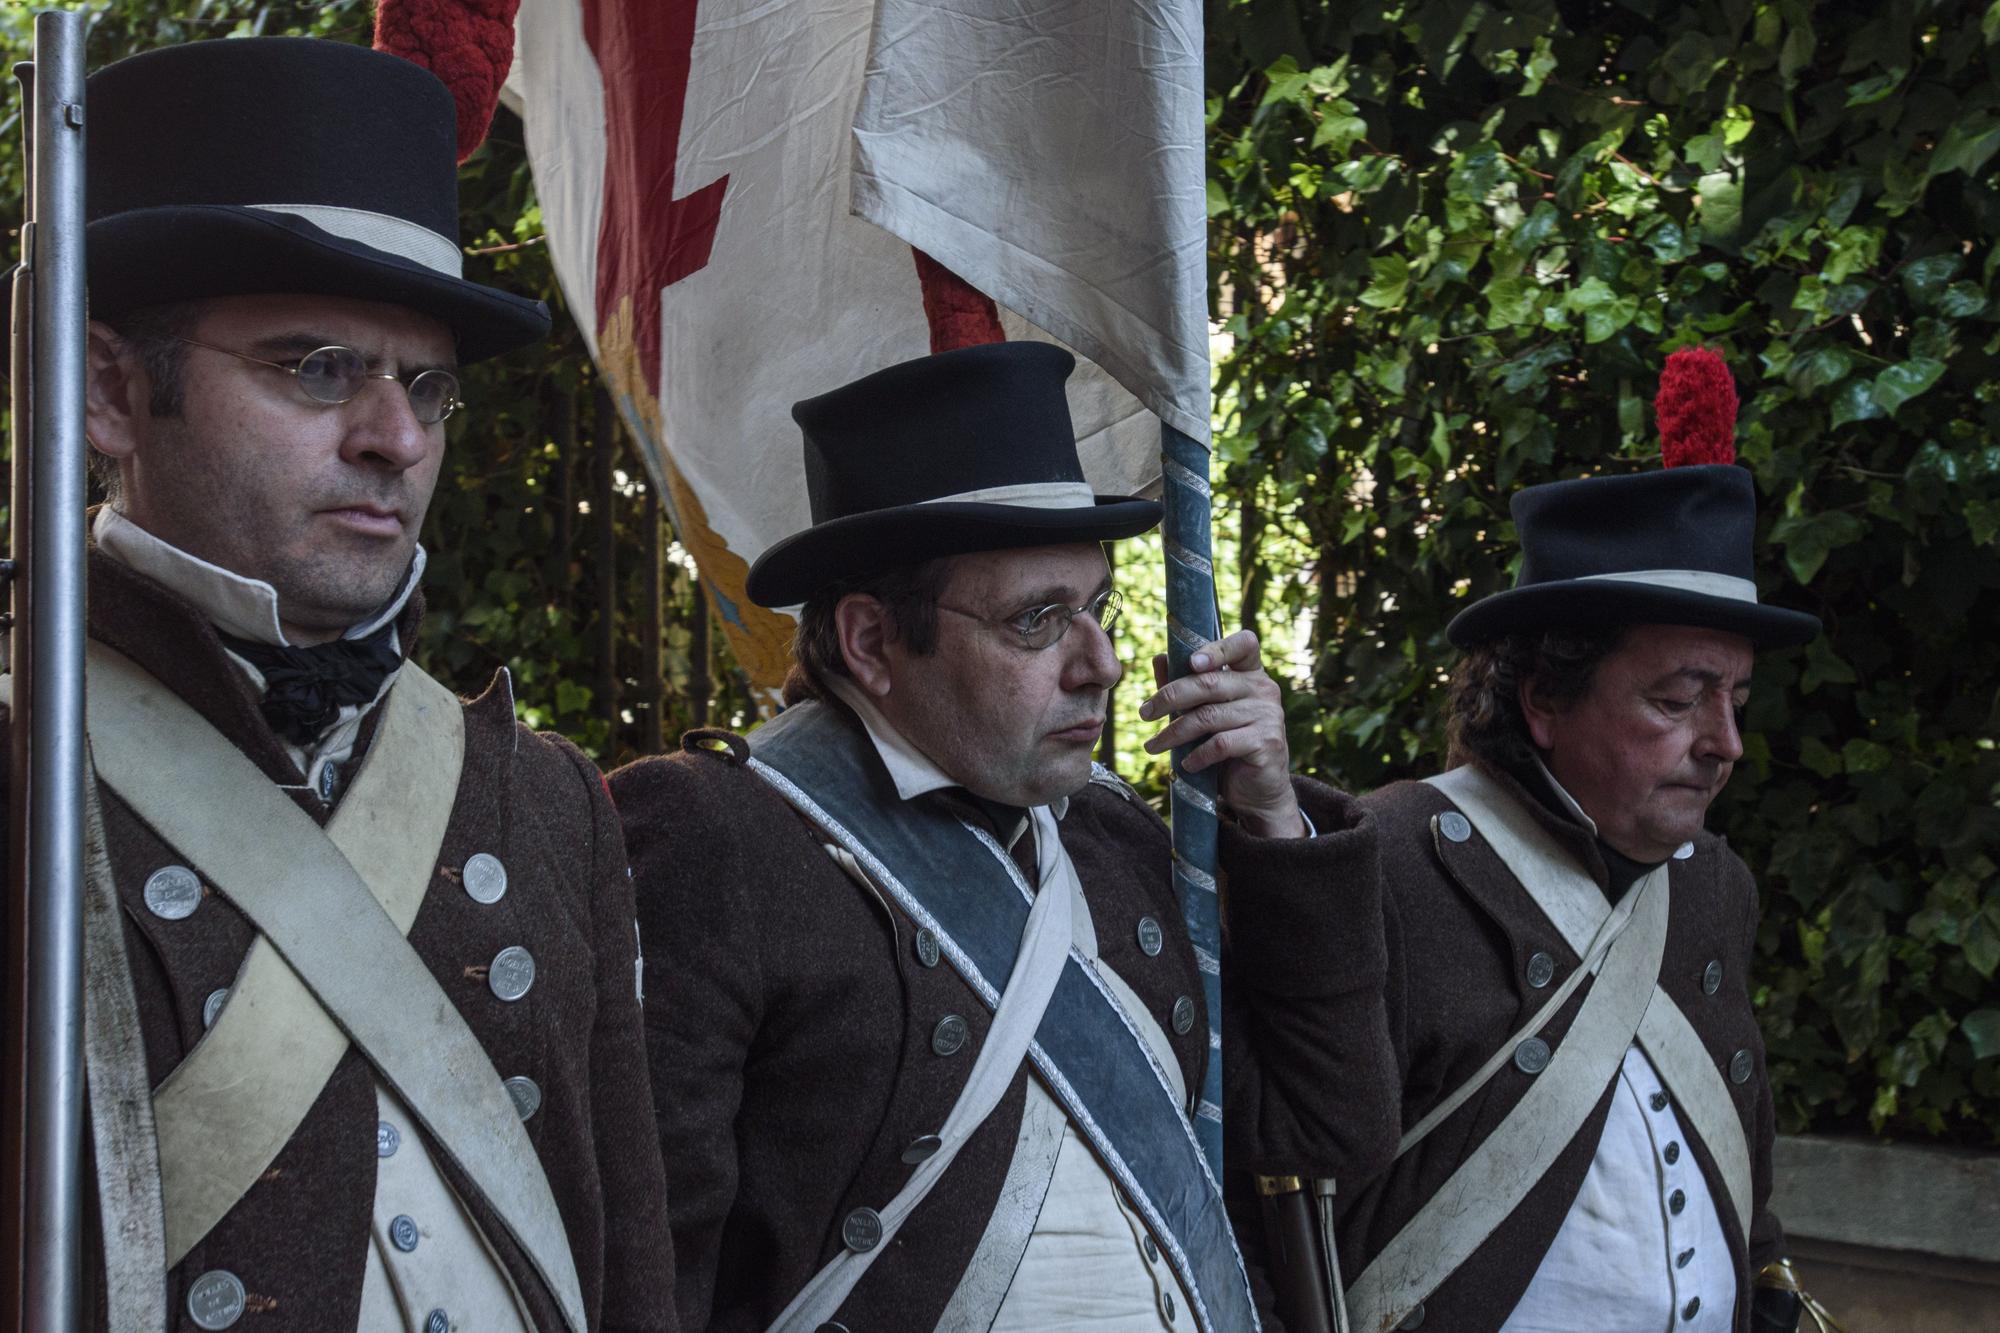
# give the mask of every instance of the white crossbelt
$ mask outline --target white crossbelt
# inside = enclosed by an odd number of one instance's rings
[[[1082,892],[1070,859],[1062,853],[1056,822],[1046,806],[1032,809],[1040,889],[1030,909],[1021,944],[986,1038],[959,1096],[938,1133],[942,1146],[914,1171],[902,1190],[880,1212],[881,1236],[865,1253],[845,1248],[808,1281],[771,1325],[769,1333],[811,1333],[830,1320],[877,1257],[886,1251],[900,1226],[939,1182],[955,1156],[996,1107],[1019,1072],[1067,960],[1072,938],[1072,909]],[[810,820],[813,812],[800,807]]]
[[[255,924],[260,933],[223,1015],[189,1060],[201,1055],[240,1007],[233,1029],[246,1041],[258,1028],[256,996],[285,996],[292,984],[308,992],[320,1021],[306,1043],[328,1075],[339,1058],[325,1032],[356,1044],[491,1206],[547,1284],[573,1333],[585,1333],[584,1303],[563,1224],[533,1146],[484,1049],[404,936],[382,898],[414,917],[443,831],[411,830],[408,804],[424,798],[409,783],[436,783],[444,745],[454,794],[463,750],[461,709],[456,697],[408,663],[390,693],[384,721],[342,812],[381,764],[380,797],[361,804],[338,840],[315,823],[198,713],[127,659],[95,642],[89,645],[88,726],[102,781]],[[205,1150],[162,1123],[162,1153]],[[267,1086],[275,1105],[288,1106],[304,1089],[283,1078]],[[379,896],[370,884],[381,875],[420,876]],[[208,1194],[192,1186],[205,1214],[234,1184]],[[275,1005],[288,1023],[299,1020],[301,1008],[289,998]],[[180,1102],[172,1076],[159,1092],[171,1108]],[[200,1067],[186,1079],[191,1099],[209,1072]],[[178,1227],[169,1201],[169,1233],[184,1236],[199,1220]],[[163,1176],[171,1187],[181,1169],[163,1161]],[[422,871],[415,870],[411,842],[422,852]],[[261,948],[270,961],[251,975]]]
[[[1537,1183],[1585,1123],[1636,1036],[1713,1154],[1747,1230],[1749,1176],[1747,1143],[1726,1087],[1693,1029],[1658,983],[1669,914],[1668,869],[1662,865],[1641,878],[1613,908],[1593,881],[1499,783],[1470,765],[1429,780],[1463,812],[1582,961],[1561,988],[1449,1098],[1408,1132],[1399,1148],[1399,1158],[1487,1083],[1525,1039],[1541,1028],[1592,972],[1597,977],[1562,1042],[1518,1104],[1376,1257],[1345,1294],[1351,1327],[1373,1333],[1394,1328],[1482,1245]]]

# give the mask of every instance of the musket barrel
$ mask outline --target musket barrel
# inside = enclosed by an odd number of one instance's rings
[[[28,715],[13,722],[29,728],[26,1103],[22,1197],[25,1258],[22,1285],[24,1327],[66,1331],[79,1326],[82,1304],[84,1025],[82,884],[85,762],[85,374],[87,331],[85,260],[84,24],[81,12],[43,12],[36,17],[32,179],[31,494],[14,496],[15,505],[30,505],[24,573],[33,617],[26,660],[12,665],[25,678]]]

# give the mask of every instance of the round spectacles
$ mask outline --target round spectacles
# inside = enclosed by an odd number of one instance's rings
[[[1052,647],[1064,637],[1076,617],[1088,613],[1107,636],[1118,622],[1122,606],[1122,595],[1117,589],[1106,591],[1082,606],[1072,607],[1058,603],[1025,609],[1011,616],[995,618],[939,603],[940,609],[1014,632],[1022,647],[1032,650],[1042,650]]]
[[[307,397],[326,405],[346,404],[358,395],[368,379],[384,379],[402,384],[417,422],[427,425],[442,423],[463,403],[459,396],[460,384],[454,373],[440,369],[427,369],[406,380],[395,374],[367,372],[365,356],[352,348],[334,344],[318,348],[291,363],[274,362],[189,338],[174,336],[175,341],[215,351],[291,374]]]

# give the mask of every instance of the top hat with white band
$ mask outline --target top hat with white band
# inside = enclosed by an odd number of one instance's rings
[[[1097,496],[1082,473],[1064,385],[1075,363],[1069,352],[1043,342],[1003,342],[963,348],[901,363],[794,406],[792,414],[803,430],[807,489],[813,526],[775,544],[754,562],[746,586],[752,601],[771,608],[801,603],[827,584],[952,554],[1119,539],[1143,533],[1161,521],[1161,505],[1141,498]]]
[[[93,314],[102,319],[146,306],[226,295],[300,293],[346,296],[404,306],[437,318],[456,335],[460,362],[472,362],[545,336],[550,320],[544,304],[464,280],[459,246],[454,103],[437,76],[399,57],[332,40],[255,38],[202,41],[128,57],[91,75],[87,88],[88,281]]]
[[[1656,472],[1561,481],[1524,489],[1513,496],[1510,506],[1523,549],[1515,587],[1484,598],[1457,615],[1447,628],[1451,643],[1463,648],[1513,633],[1559,628],[1651,624],[1689,625],[1739,633],[1761,648],[1798,645],[1818,636],[1821,622],[1811,614],[1760,603],[1754,575],[1755,495],[1751,475],[1733,463],[1734,390],[1722,361],[1712,353],[1682,351],[1669,360],[1657,404],[1667,467]]]

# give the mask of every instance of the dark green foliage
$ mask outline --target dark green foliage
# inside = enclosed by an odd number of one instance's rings
[[[1999,342],[2000,5],[1416,0],[1391,8],[1252,0],[1211,6],[1212,239],[1218,301],[1236,345],[1220,366],[1227,490],[1244,502],[1245,570],[1298,550],[1303,568],[1251,576],[1245,612],[1272,621],[1315,616],[1316,677],[1291,700],[1300,765],[1361,789],[1437,767],[1449,616],[1512,578],[1508,493],[1533,481],[1658,466],[1650,398],[1667,352],[1700,341],[1726,354],[1744,397],[1738,444],[1764,501],[1762,596],[1821,614],[1830,633],[1813,649],[1763,655],[1747,720],[1747,758],[1711,818],[1759,873],[1764,897],[1758,987],[1783,1129],[1854,1127],[1990,1145],[2000,1133],[2000,809],[2000,634],[2000,412],[1992,379]]]

